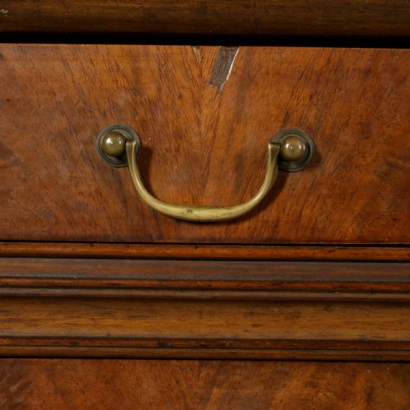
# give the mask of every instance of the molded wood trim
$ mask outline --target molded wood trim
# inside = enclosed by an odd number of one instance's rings
[[[1,258],[0,263],[0,355],[39,356],[220,358],[261,358],[356,360],[410,360],[410,264],[400,263],[281,262],[185,261],[168,261],[89,259]]]
[[[392,247],[380,246],[296,246],[243,245],[181,244],[128,244],[44,242],[0,242],[0,257],[46,257],[79,258],[142,259],[181,259],[234,260],[285,260],[316,261],[339,261],[410,262],[410,247],[396,246]]]

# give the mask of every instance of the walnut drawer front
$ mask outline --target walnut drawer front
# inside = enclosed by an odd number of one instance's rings
[[[318,48],[250,47],[237,48],[173,46],[1,44],[0,49],[0,195],[0,356],[211,358],[369,360],[410,360],[409,142],[410,114],[409,50]],[[97,154],[96,141],[99,132],[110,124],[127,124],[137,130],[144,144],[139,161],[145,184],[154,195],[169,203],[230,206],[250,199],[260,187],[265,174],[267,142],[285,128],[301,128],[313,138],[317,151],[310,166],[298,174],[280,171],[273,189],[255,211],[231,222],[200,224],[178,221],[153,211],[136,195],[127,168],[110,168]]]
[[[410,198],[409,184],[410,140],[407,135],[410,124],[409,50],[306,48],[240,47],[225,78],[215,81],[222,48],[216,47],[93,45],[25,45],[1,44],[0,85],[1,184],[0,241],[124,242],[131,243],[310,244],[409,244]],[[273,190],[256,210],[236,221],[216,224],[195,224],[174,220],[148,208],[135,194],[127,169],[112,169],[97,156],[94,142],[101,129],[113,123],[129,124],[139,132],[144,147],[139,162],[147,185],[156,196],[168,202],[228,206],[245,201],[255,194],[264,177],[267,142],[282,128],[301,128],[314,138],[317,150],[313,163],[301,173],[280,172]]]

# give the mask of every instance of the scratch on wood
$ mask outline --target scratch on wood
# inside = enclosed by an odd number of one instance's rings
[[[9,11],[5,9],[0,9],[0,14],[5,14],[5,15],[9,13]]]
[[[221,93],[223,88],[231,73],[235,59],[239,51],[239,47],[221,47],[216,58],[214,66],[212,78],[210,84],[212,86],[218,86],[218,93]]]
[[[198,63],[201,63],[201,51],[199,46],[192,46],[192,49],[194,53],[196,59]]]

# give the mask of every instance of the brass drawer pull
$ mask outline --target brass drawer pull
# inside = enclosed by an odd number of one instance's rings
[[[276,138],[268,143],[268,153],[266,174],[261,187],[255,196],[247,202],[238,205],[225,207],[215,206],[197,206],[173,204],[169,204],[159,200],[150,194],[143,184],[140,172],[137,163],[137,159],[141,146],[140,138],[134,129],[123,125],[113,125],[102,130],[97,140],[97,149],[101,157],[112,166],[117,167],[128,166],[132,180],[136,190],[144,202],[154,209],[166,215],[177,219],[196,222],[214,222],[234,219],[248,212],[257,206],[264,198],[271,188],[277,176],[278,167],[290,171],[297,171],[303,169],[311,159],[314,151],[313,142],[309,136],[299,129],[290,129],[281,131]]]

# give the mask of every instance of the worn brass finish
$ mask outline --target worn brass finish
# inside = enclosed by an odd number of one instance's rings
[[[97,149],[103,159],[114,166],[123,166],[123,160],[124,154],[122,148],[125,140],[125,155],[129,168],[131,178],[136,190],[144,202],[154,209],[166,215],[177,219],[196,222],[214,222],[234,219],[245,214],[257,206],[264,198],[272,186],[277,176],[277,163],[281,146],[277,143],[272,141],[268,143],[268,153],[266,174],[261,187],[254,197],[248,201],[238,205],[225,207],[215,206],[197,206],[173,204],[166,203],[152,196],[144,186],[137,163],[137,157],[140,151],[141,144],[138,135],[132,128],[120,125],[118,126],[113,125],[103,130],[100,134],[97,141]]]
[[[277,161],[280,149],[280,145],[271,141],[268,145],[268,158],[266,175],[261,187],[257,194],[250,200],[242,204],[228,207],[210,206],[197,206],[170,204],[161,201],[152,196],[147,190],[143,184],[137,163],[136,141],[129,141],[126,145],[126,149],[130,172],[132,180],[137,191],[141,198],[150,206],[154,209],[164,214],[177,219],[196,222],[214,222],[234,219],[245,214],[258,205],[263,199],[269,191],[275,181],[277,173]]]
[[[137,159],[141,146],[140,139],[136,131],[126,125],[113,125],[104,129],[100,134],[97,140],[97,149],[101,157],[111,165],[116,167],[128,165],[132,181],[137,192],[145,203],[159,212],[176,219],[197,222],[214,222],[234,219],[245,214],[257,206],[264,198],[272,186],[276,178],[278,167],[278,161],[281,168],[290,171],[298,171],[304,168],[310,162],[315,148],[312,139],[304,131],[297,129],[282,130],[274,139],[268,143],[268,153],[266,174],[261,187],[255,196],[248,201],[238,205],[225,207],[215,206],[197,206],[166,203],[152,196],[144,186],[138,166]]]
[[[278,165],[281,170],[294,172],[303,170],[308,165],[312,158],[315,151],[315,146],[310,136],[302,130],[294,128],[290,129],[284,129],[279,132],[274,139],[274,141],[280,143],[281,147],[280,155]]]
[[[98,153],[102,159],[114,167],[124,167],[128,165],[127,156],[125,149],[127,141],[137,141],[138,146],[140,146],[140,139],[137,133],[131,128],[125,125],[116,124],[107,127],[101,131],[97,139],[96,147]]]
[[[105,154],[116,157],[120,157],[124,154],[125,150],[126,138],[121,134],[117,132],[111,132],[105,136],[102,140],[101,144],[101,148]]]
[[[308,147],[306,141],[298,135],[289,135],[284,138],[281,143],[281,148],[280,155],[282,160],[289,161],[300,161],[306,158],[308,151]]]

